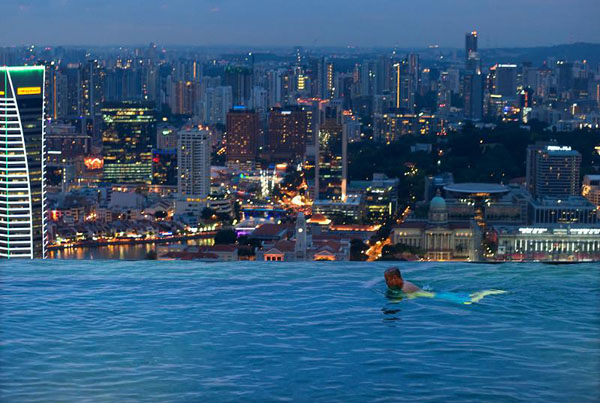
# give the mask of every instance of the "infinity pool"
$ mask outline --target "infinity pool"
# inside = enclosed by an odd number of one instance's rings
[[[438,299],[391,300],[386,297],[382,274],[387,265],[368,263],[265,264],[261,263],[209,264],[189,262],[48,261],[0,263],[0,402],[87,401],[91,402],[164,401],[337,401],[354,402],[377,401],[599,401],[600,393],[600,266],[591,264],[552,266],[537,264],[511,264],[499,265],[402,263],[404,277],[435,292],[472,292],[491,288],[506,290],[506,294],[489,296],[474,305],[461,305]]]

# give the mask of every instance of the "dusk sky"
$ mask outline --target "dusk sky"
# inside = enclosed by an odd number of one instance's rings
[[[559,44],[577,42],[600,42],[600,0],[321,0],[286,1],[280,0],[4,0],[0,30],[0,46],[31,44],[44,45],[124,45],[149,43],[191,45],[312,46],[340,45],[420,47],[432,44],[462,48],[465,32],[476,28],[480,33],[480,47],[516,47]]]

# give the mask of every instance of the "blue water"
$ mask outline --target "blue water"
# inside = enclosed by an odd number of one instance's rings
[[[398,300],[386,298],[382,274],[387,265],[370,263],[268,264],[257,263],[209,264],[190,262],[44,261],[0,263],[0,400],[4,402],[53,401],[115,402],[138,401],[158,402],[217,401],[434,401],[596,401],[600,400],[600,270],[598,265],[549,266],[538,264],[483,265],[402,263],[403,277],[437,292],[472,292],[490,288],[507,290],[508,294],[488,296],[476,305],[462,305],[439,299],[422,298]]]

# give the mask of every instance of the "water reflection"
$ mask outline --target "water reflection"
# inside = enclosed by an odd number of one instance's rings
[[[170,245],[166,243],[158,244],[153,244],[149,243],[147,244],[127,245],[123,244],[94,247],[72,248],[73,249],[53,250],[49,251],[48,256],[51,259],[107,259],[130,260],[138,260],[145,259],[148,252],[155,250],[160,246]],[[199,238],[170,243],[175,244],[200,245],[201,246],[214,244],[214,238]]]

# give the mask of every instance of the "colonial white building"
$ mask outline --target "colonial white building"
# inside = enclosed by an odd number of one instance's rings
[[[552,261],[575,261],[600,260],[600,226],[584,228],[580,227],[575,228],[563,227],[545,227],[541,226],[529,227],[505,226],[495,226],[494,230],[497,237],[497,256],[499,260],[529,260]]]
[[[480,255],[481,241],[481,232],[474,221],[448,221],[448,211],[445,200],[441,196],[436,196],[430,201],[428,220],[417,220],[407,221],[394,227],[391,235],[393,244],[401,244],[413,247],[422,251],[426,260],[478,260]]]

